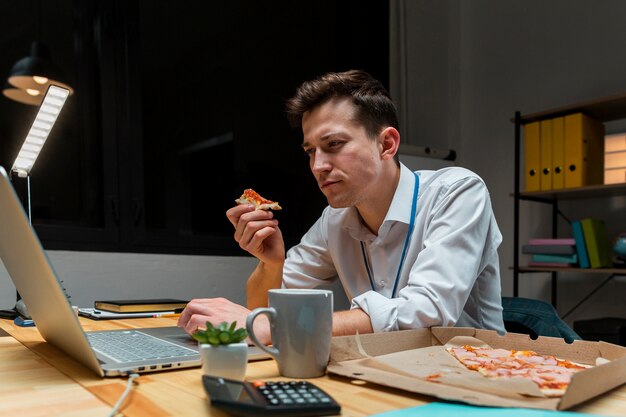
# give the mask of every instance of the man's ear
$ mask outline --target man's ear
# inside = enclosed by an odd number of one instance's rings
[[[380,132],[379,139],[381,146],[381,159],[385,160],[388,159],[392,159],[398,151],[400,142],[400,135],[397,129],[393,127],[387,127]]]

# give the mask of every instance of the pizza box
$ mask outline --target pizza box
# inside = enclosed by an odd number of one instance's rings
[[[421,329],[351,336],[333,337],[330,360],[327,370],[330,374],[335,374],[448,400],[464,402],[475,405],[506,407],[521,407],[554,410],[567,409],[610,390],[626,382],[626,347],[603,342],[575,341],[570,344],[559,338],[540,337],[535,340],[524,334],[508,333],[501,335],[494,331],[469,328],[445,327],[435,327],[428,329]],[[592,366],[573,375],[571,382],[563,395],[559,397],[550,397],[543,394],[533,382],[519,378],[498,381],[484,377],[477,372],[467,370],[445,350],[445,346],[466,344],[469,340],[471,345],[475,342],[495,348],[522,350],[528,350],[581,364]],[[463,369],[458,371],[455,366]]]

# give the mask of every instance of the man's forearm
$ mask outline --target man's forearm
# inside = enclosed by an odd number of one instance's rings
[[[357,333],[361,334],[372,333],[373,331],[369,315],[362,310],[357,308],[352,310],[335,312],[333,315],[333,336],[337,336],[352,335]]]
[[[248,280],[246,288],[247,296],[247,305],[250,310],[260,307],[268,307],[268,298],[267,294],[268,290],[281,287],[282,281],[283,263],[275,265],[270,265],[260,261],[256,268],[252,273]]]

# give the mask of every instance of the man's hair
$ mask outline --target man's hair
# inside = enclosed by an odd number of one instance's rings
[[[352,70],[344,72],[336,73],[331,72],[309,81],[305,81],[297,90],[295,95],[287,101],[286,108],[290,123],[294,127],[301,126],[304,113],[312,110],[335,98],[350,97],[355,107],[354,120],[365,128],[367,135],[372,138],[376,137],[383,128],[390,126],[398,129],[397,110],[388,92],[380,82],[364,71],[358,70]]]

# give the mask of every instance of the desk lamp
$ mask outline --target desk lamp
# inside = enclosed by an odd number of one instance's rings
[[[24,104],[35,105],[41,105],[44,94],[49,86],[53,85],[68,89],[70,96],[74,90],[67,84],[62,81],[65,77],[62,75],[62,71],[56,66],[52,60],[49,50],[42,42],[32,42],[30,55],[19,60],[12,68],[7,81],[2,92],[8,98]]]
[[[30,173],[38,156],[42,149],[64,105],[66,100],[70,93],[69,89],[50,84],[43,99],[39,110],[14,163],[11,169],[11,174],[15,174],[21,178],[26,178],[27,190],[27,212],[29,221],[32,225],[30,190]],[[24,317],[29,317],[26,307],[18,292],[15,310]]]

